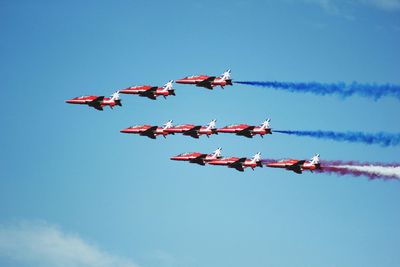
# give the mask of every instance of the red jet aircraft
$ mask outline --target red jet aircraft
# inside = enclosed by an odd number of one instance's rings
[[[156,139],[157,135],[162,135],[165,139],[168,134],[174,134],[166,132],[167,129],[173,127],[172,120],[170,120],[163,125],[163,127],[147,125],[142,125],[132,126],[128,128],[122,130],[119,132],[125,133],[129,133],[138,134],[142,136],[146,136],[152,139]]]
[[[173,80],[170,80],[169,82],[165,84],[162,88],[160,88],[156,86],[151,86],[147,85],[131,87],[121,90],[118,92],[125,94],[136,94],[142,97],[147,97],[155,101],[158,96],[163,96],[166,100],[166,97],[170,95],[174,95],[175,97],[175,91],[176,90],[172,89]]]
[[[186,77],[175,81],[177,82],[175,83],[186,84],[194,84],[199,87],[203,87],[211,90],[216,86],[221,86],[222,89],[225,85],[232,85],[231,72],[230,68],[228,70],[223,73],[220,77],[203,75],[193,76]]]
[[[262,137],[266,134],[272,134],[272,132],[270,126],[270,119],[266,119],[260,126],[252,126],[245,124],[240,124],[227,126],[223,128],[217,129],[218,134],[219,133],[233,133],[240,136],[244,136],[250,138],[258,134]]]
[[[249,167],[253,169],[257,167],[263,167],[262,163],[261,162],[261,154],[259,151],[252,159],[242,158],[235,157],[225,158],[209,161],[208,164],[215,165],[227,166],[230,168],[234,168],[239,171],[243,172],[245,168]]]
[[[316,154],[316,155],[312,157],[310,161],[302,160],[298,160],[288,159],[275,162],[269,163],[266,164],[267,167],[278,168],[283,168],[287,170],[293,171],[298,174],[301,174],[303,170],[308,170],[312,171],[314,170],[321,169],[320,163],[319,154]]]
[[[98,110],[102,111],[104,106],[110,106],[111,110],[114,106],[119,105],[117,106],[122,106],[118,91],[114,93],[113,93],[111,97],[112,98],[108,98],[103,96],[82,96],[73,98],[65,101],[66,103],[73,104],[85,104]]]
[[[197,152],[195,152],[183,153],[176,156],[174,156],[170,158],[171,160],[184,161],[188,161],[191,163],[195,163],[204,166],[207,162],[221,158],[221,152],[222,148],[219,148],[216,150],[211,154],[205,154]]]
[[[198,126],[191,124],[186,124],[174,126],[170,128],[166,129],[166,132],[171,133],[181,133],[184,135],[190,136],[194,138],[200,138],[198,137],[205,134],[208,137],[213,134],[219,134],[217,133],[216,124],[216,120],[214,119],[206,126]]]

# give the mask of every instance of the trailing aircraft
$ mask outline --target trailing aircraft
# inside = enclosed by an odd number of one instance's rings
[[[76,104],[87,105],[96,109],[102,111],[104,106],[110,106],[111,110],[114,106],[122,106],[121,100],[119,96],[119,92],[118,91],[114,93],[113,93],[110,98],[102,96],[82,96],[73,98],[65,101],[67,103],[72,104]]]

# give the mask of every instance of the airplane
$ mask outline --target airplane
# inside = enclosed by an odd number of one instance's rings
[[[259,151],[258,153],[254,155],[252,159],[248,159],[244,157],[242,158],[235,157],[225,158],[213,160],[208,162],[208,164],[213,165],[228,166],[229,168],[233,168],[239,171],[243,172],[245,168],[249,167],[253,169],[257,167],[263,167],[261,160],[261,154]]]
[[[263,138],[264,134],[272,134],[272,132],[270,126],[270,119],[266,119],[260,126],[252,126],[245,124],[239,124],[227,126],[216,130],[219,133],[233,133],[239,136],[244,136],[248,138],[252,138],[254,136],[258,134],[259,135]]]
[[[125,94],[136,94],[142,97],[146,97],[152,99],[152,100],[156,100],[158,96],[162,96],[166,99],[167,96],[171,95],[175,96],[175,90],[172,88],[174,80],[171,80],[165,84],[162,88],[160,88],[156,86],[151,86],[147,85],[131,87],[124,89],[123,89],[118,92]]]
[[[174,156],[170,158],[171,160],[184,161],[188,161],[191,163],[195,163],[204,166],[207,162],[218,159],[222,158],[221,153],[222,148],[218,148],[211,154],[205,154],[197,152],[195,152],[183,153],[176,156]]]
[[[197,126],[192,124],[188,124],[178,125],[167,129],[165,130],[169,133],[181,133],[184,135],[190,136],[194,138],[198,138],[202,135],[206,135],[208,137],[213,134],[219,134],[217,133],[216,124],[216,119],[212,120],[212,122],[211,120],[207,126]]]
[[[194,84],[199,87],[203,87],[211,90],[216,86],[221,86],[221,88],[225,88],[223,87],[227,85],[232,85],[231,72],[230,68],[228,70],[223,73],[220,77],[203,75],[185,77],[176,81],[176,83],[185,84]]]
[[[73,98],[65,101],[66,103],[73,104],[85,104],[98,110],[102,111],[104,106],[110,106],[111,110],[114,106],[119,105],[117,106],[122,106],[121,100],[119,96],[119,92],[117,91],[111,95],[111,99],[103,96],[82,96]]]
[[[321,169],[320,159],[319,156],[321,155],[317,154],[312,157],[310,161],[302,160],[296,160],[290,159],[282,160],[275,162],[267,163],[266,165],[267,167],[278,168],[284,168],[284,169],[292,171],[298,174],[300,174],[305,170],[309,170],[311,171]]]
[[[173,134],[175,133],[170,133],[166,131],[169,128],[173,127],[172,120],[168,120],[163,126],[163,127],[147,125],[138,125],[127,128],[120,131],[122,133],[129,133],[138,134],[142,136],[146,136],[152,139],[156,139],[157,136],[162,135],[165,139],[168,134]]]

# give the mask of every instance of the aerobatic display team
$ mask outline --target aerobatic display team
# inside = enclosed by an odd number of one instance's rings
[[[320,161],[320,154],[316,154],[309,160],[288,159],[278,160],[261,158],[261,152],[257,152],[252,158],[241,156],[222,157],[222,147],[210,154],[199,152],[188,152],[173,156],[169,159],[176,161],[184,161],[201,165],[207,165],[226,166],[242,172],[247,168],[253,169],[260,167],[281,168],[299,174],[306,170],[317,173],[324,173],[340,175],[366,176],[370,179],[400,179],[400,163],[379,163],[348,161]],[[198,139],[203,135],[208,137],[222,133],[228,133],[249,138],[277,133],[338,141],[362,143],[371,145],[375,144],[383,146],[394,146],[400,144],[400,134],[387,133],[383,132],[373,133],[356,132],[352,131],[344,132],[314,130],[272,130],[270,126],[271,119],[269,117],[259,125],[250,125],[246,123],[234,124],[220,128],[216,127],[216,119],[211,120],[207,125],[184,124],[174,125],[171,119],[161,126],[153,125],[136,125],[120,130],[121,133],[136,134],[154,139],[161,135],[165,138],[169,135],[180,134]],[[389,84],[382,85],[353,83],[349,84],[342,83],[328,84],[314,82],[306,83],[267,81],[232,81],[230,68],[219,76],[197,75],[175,80],[177,84],[190,84],[212,90],[218,85],[222,88],[236,84],[263,87],[294,92],[305,92],[321,95],[334,94],[346,97],[354,95],[359,95],[375,99],[385,96],[400,98],[400,86]],[[120,94],[133,94],[155,100],[161,95],[165,99],[170,96],[176,96],[173,86],[174,80],[171,80],[161,87],[150,85],[142,85],[130,87],[116,91],[109,97],[92,95],[76,97],[65,101],[66,103],[86,105],[100,111],[106,106],[113,107],[122,105]]]

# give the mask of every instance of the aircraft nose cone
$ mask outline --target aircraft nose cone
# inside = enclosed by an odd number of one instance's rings
[[[65,100],[66,103],[72,103],[72,100]]]
[[[125,129],[120,130],[121,133],[129,133],[128,129],[127,128]]]

